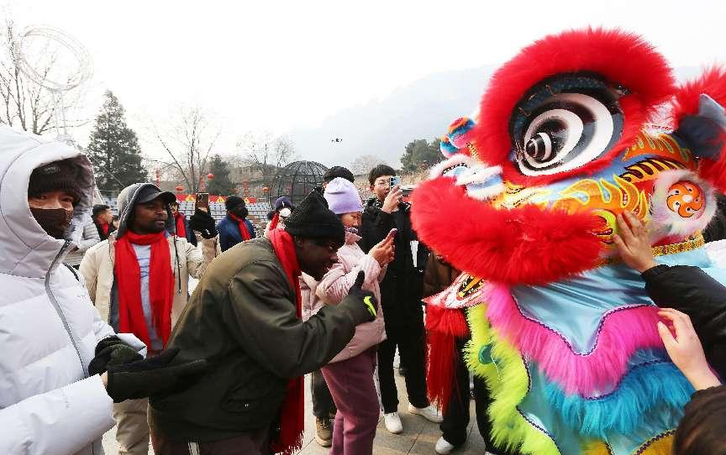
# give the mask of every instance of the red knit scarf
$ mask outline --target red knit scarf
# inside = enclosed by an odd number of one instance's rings
[[[287,393],[281,408],[281,417],[279,438],[271,442],[272,453],[281,453],[285,455],[290,455],[302,449],[304,425],[304,377],[297,377],[289,380],[287,386]],[[301,319],[302,300],[299,279],[301,272],[295,252],[294,244],[291,236],[285,230],[275,229],[269,232],[268,236],[272,244],[274,251],[280,262],[296,295],[296,316]]]
[[[152,314],[152,321],[158,335],[165,347],[171,332],[171,312],[174,293],[174,277],[171,265],[170,247],[163,231],[159,233],[142,235],[127,231],[122,237],[117,240],[115,250],[115,275],[117,282],[119,302],[119,331],[132,333],[137,336],[151,349],[151,342],[143,312],[141,297],[141,277],[140,268],[136,254],[132,244],[143,245],[151,245],[149,281],[149,289]]]
[[[174,215],[175,219],[176,231],[176,235],[181,238],[185,238],[187,237],[186,233],[186,229],[184,221],[184,215],[178,212]]]
[[[271,221],[269,226],[269,230],[273,230],[277,228],[279,223],[280,217],[280,216],[279,212],[275,212],[275,213]]]
[[[251,235],[247,227],[245,219],[241,218],[238,217],[231,213],[229,213],[230,217],[235,220],[238,224],[239,231],[243,241],[246,241],[251,239]]]

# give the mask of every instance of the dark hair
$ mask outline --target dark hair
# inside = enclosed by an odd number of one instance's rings
[[[170,201],[169,206],[174,206],[179,207],[179,203],[178,200],[175,200],[171,202]]]
[[[354,184],[355,178],[352,172],[348,169],[344,167],[340,166],[333,166],[324,173],[323,180],[325,183],[329,183],[331,181],[336,178],[344,178]]]
[[[106,211],[106,210],[110,209],[110,206],[103,204],[98,204],[93,206],[92,211],[92,218],[95,218],[94,219],[100,214]]]
[[[726,386],[723,385],[696,392],[685,408],[685,413],[675,433],[673,448],[673,455],[726,455],[726,442],[723,437],[726,432]]]
[[[370,172],[368,177],[371,187],[379,177],[389,175],[394,176],[398,173],[391,167],[387,165],[383,164],[379,164],[373,168]]]

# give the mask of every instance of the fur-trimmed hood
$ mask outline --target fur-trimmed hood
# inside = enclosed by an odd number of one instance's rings
[[[87,157],[71,145],[58,141],[48,141],[38,136],[16,131],[8,127],[0,127],[0,249],[2,253],[0,261],[0,273],[36,278],[44,278],[46,274],[62,262],[64,254],[81,239],[83,228],[89,219],[93,200],[94,177],[91,164]],[[69,158],[79,169],[80,202],[75,206],[73,218],[64,240],[55,239],[47,234],[34,218],[27,203],[29,179],[33,170],[43,165]],[[71,244],[63,249],[66,242]]]

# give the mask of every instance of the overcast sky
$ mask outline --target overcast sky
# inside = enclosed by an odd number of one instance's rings
[[[86,46],[93,59],[95,71],[86,105],[90,116],[96,112],[106,87],[115,92],[127,110],[132,126],[140,130],[149,117],[161,122],[181,103],[199,104],[217,113],[229,138],[249,130],[268,129],[278,132],[318,124],[338,110],[384,97],[395,89],[434,72],[500,64],[537,37],[567,28],[594,25],[618,26],[640,33],[656,45],[675,67],[726,61],[726,1],[553,1],[417,1],[379,0],[354,1],[209,1],[132,0],[116,1],[82,0],[0,0],[2,14],[11,15],[20,26],[46,24],[65,30]]]

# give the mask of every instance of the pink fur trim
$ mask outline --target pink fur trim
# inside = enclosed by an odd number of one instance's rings
[[[577,393],[582,396],[605,393],[614,387],[627,371],[629,358],[636,350],[664,347],[655,326],[659,320],[657,314],[658,308],[654,306],[638,306],[619,308],[609,311],[602,317],[593,349],[585,353],[576,353],[568,341],[559,333],[539,322],[524,316],[514,300],[508,287],[497,284],[489,292],[487,314],[493,327],[522,353],[536,362],[549,379],[561,385],[567,394]]]

